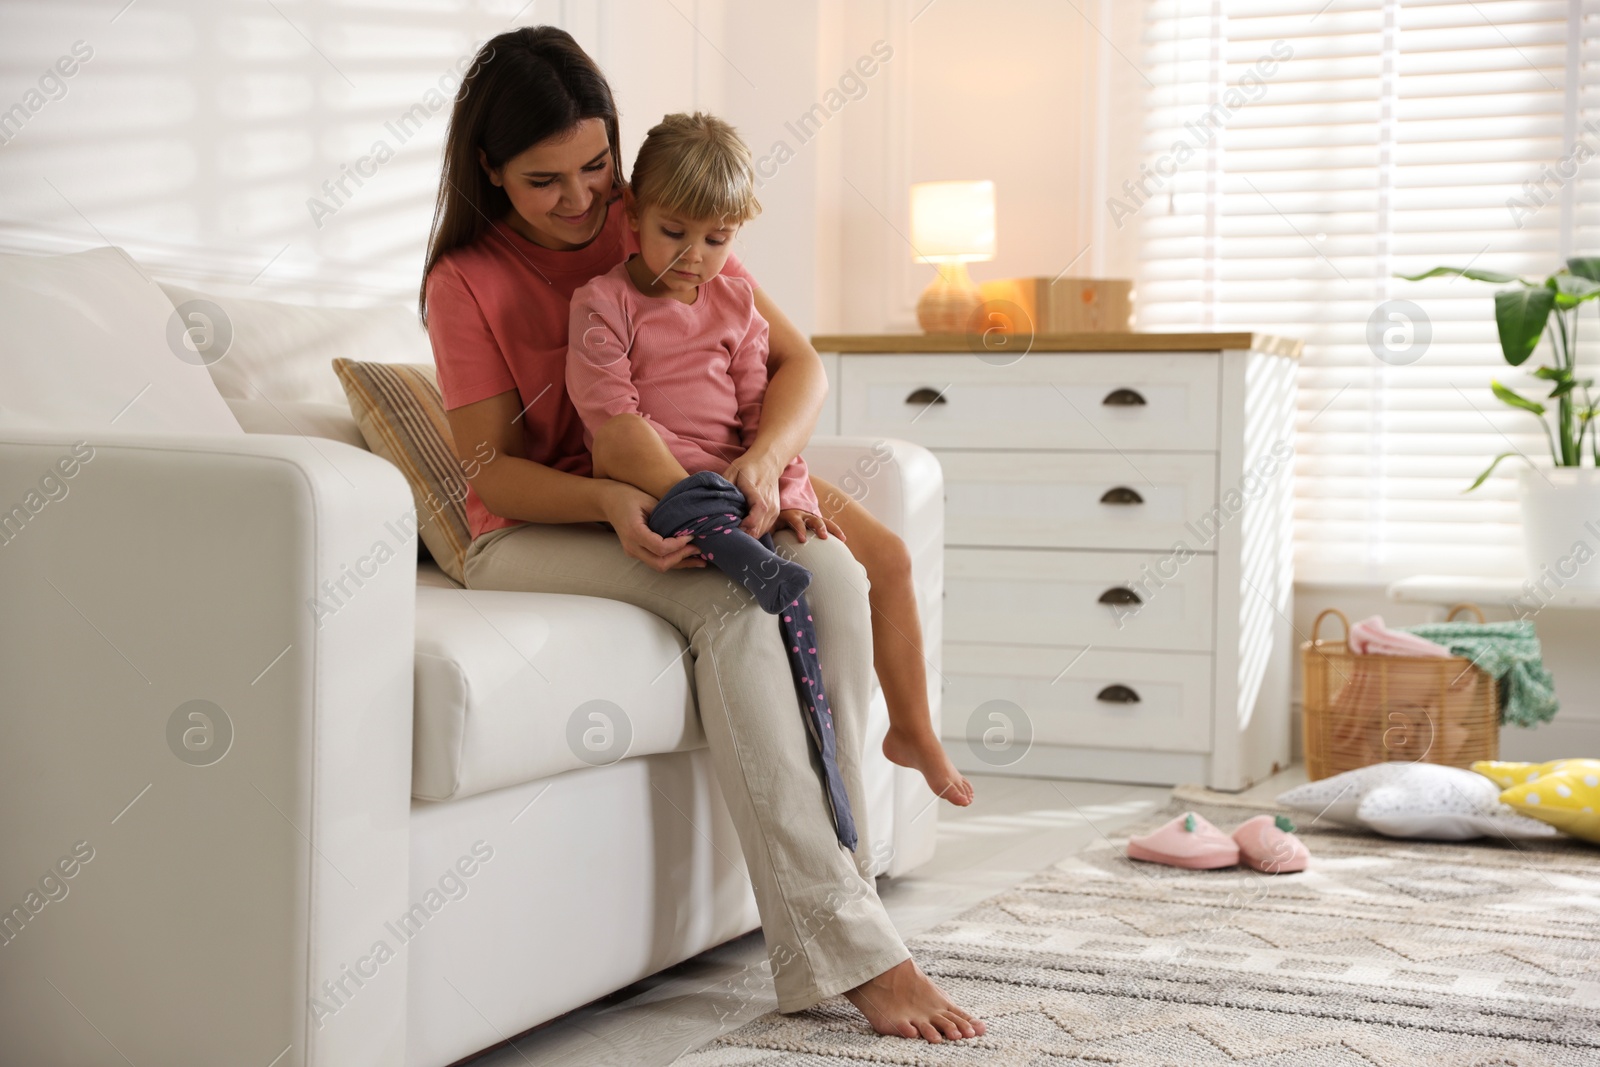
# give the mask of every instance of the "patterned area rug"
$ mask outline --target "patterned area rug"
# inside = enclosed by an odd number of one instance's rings
[[[1244,869],[1192,873],[1125,859],[1126,834],[1095,845],[909,942],[921,967],[989,1026],[986,1037],[937,1046],[874,1034],[842,997],[795,1015],[768,1014],[677,1062],[688,1067],[806,1067],[829,1064],[1187,1067],[1204,1064],[1249,1064],[1253,1067],[1537,1067],[1600,1064],[1600,849],[1574,842],[1406,843],[1301,820],[1301,835],[1313,854],[1311,870],[1272,877]],[[1191,808],[1226,830],[1267,807],[1241,808],[1219,793],[1180,788],[1169,807],[1128,832],[1142,833]]]

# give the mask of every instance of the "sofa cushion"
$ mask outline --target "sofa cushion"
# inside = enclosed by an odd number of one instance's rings
[[[465,554],[471,540],[464,503],[468,485],[455,451],[432,364],[396,365],[335,359],[332,365],[347,395],[349,407],[370,450],[398,467],[413,491],[420,537],[434,559],[453,580],[462,581]]]
[[[449,589],[460,589],[465,588],[464,584],[455,581],[443,573],[434,561],[429,560],[419,564],[417,576],[417,584],[419,588],[426,587]]]
[[[0,322],[5,323],[0,345],[0,428],[109,430],[140,433],[239,434],[241,430],[202,365],[206,357],[187,342],[199,338],[204,348],[214,324],[201,315],[182,321],[158,285],[121,249],[106,247],[72,254],[50,256],[0,255]]]
[[[397,305],[363,308],[308,307],[267,300],[207,294],[174,283],[161,286],[175,307],[199,300],[221,309],[232,339],[224,357],[208,365],[217,391],[226,399],[245,399],[262,394],[275,402],[345,403],[344,393],[330,365],[335,357],[372,362],[431,362],[431,347],[413,308]]]
[[[259,398],[255,399],[227,399],[226,404],[246,433],[270,434],[315,437],[342,442],[363,450],[369,449],[346,401],[336,405],[307,402],[277,402]]]
[[[641,608],[597,597],[453,588],[424,567],[417,588],[413,796],[427,800],[454,799],[632,756],[696,749],[707,744],[695,706],[686,646],[677,629]]]

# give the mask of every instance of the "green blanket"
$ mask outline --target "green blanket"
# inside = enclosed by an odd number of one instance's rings
[[[1551,676],[1542,663],[1541,649],[1531,620],[1491,623],[1464,622],[1445,622],[1402,627],[1406,631],[1446,647],[1452,654],[1470,659],[1479,668],[1497,680],[1501,723],[1529,728],[1551,720],[1559,708]]]

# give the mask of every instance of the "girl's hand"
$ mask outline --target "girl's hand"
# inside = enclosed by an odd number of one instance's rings
[[[752,537],[759,538],[772,530],[779,514],[778,483],[783,466],[748,451],[728,465],[722,476],[741,490],[747,499],[749,510],[739,527]]]
[[[803,543],[807,540],[807,531],[815,532],[820,539],[825,539],[832,535],[842,541],[847,540],[842,531],[832,520],[798,509],[784,509],[779,512],[777,525],[781,527],[785,526],[794,531],[798,540]]]
[[[694,568],[707,566],[688,536],[663,538],[649,529],[646,522],[657,501],[648,494],[626,483],[611,481],[603,496],[603,508],[606,518],[618,536],[625,554],[660,572],[676,568]]]

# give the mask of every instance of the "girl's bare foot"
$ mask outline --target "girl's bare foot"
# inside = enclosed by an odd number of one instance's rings
[[[909,1038],[921,1037],[931,1043],[981,1036],[986,1032],[985,1024],[953,1004],[933,982],[916,967],[914,960],[908,958],[887,971],[844,993],[879,1034]]]
[[[931,729],[916,735],[890,727],[881,747],[885,755],[892,763],[921,772],[933,793],[957,806],[967,806],[973,802],[974,788],[955,766]]]

